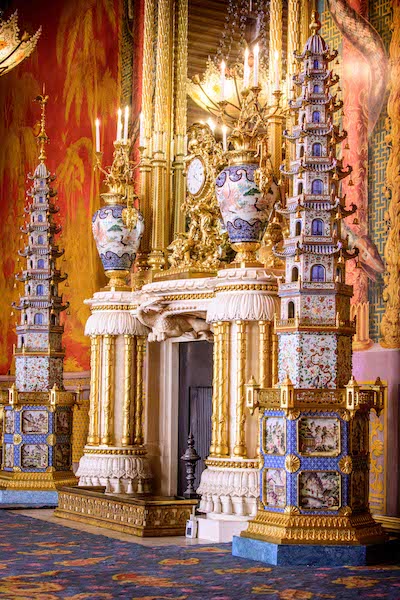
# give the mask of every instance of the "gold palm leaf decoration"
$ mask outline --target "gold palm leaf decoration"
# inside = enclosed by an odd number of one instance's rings
[[[18,14],[16,10],[7,21],[1,20],[2,12],[0,10],[0,75],[6,74],[31,54],[35,48],[38,40],[41,34],[41,28],[32,36],[26,32],[19,38],[18,18]]]

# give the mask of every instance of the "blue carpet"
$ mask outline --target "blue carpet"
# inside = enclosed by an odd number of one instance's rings
[[[0,510],[0,600],[112,600],[116,598],[131,600],[241,600],[249,599],[288,600],[314,600],[366,598],[400,600],[400,566],[393,565],[373,567],[315,568],[268,567],[264,564],[233,557],[230,544],[202,545],[183,548],[173,546],[150,548],[82,532]]]

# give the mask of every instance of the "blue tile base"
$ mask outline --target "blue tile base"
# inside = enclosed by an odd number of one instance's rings
[[[396,541],[387,543],[367,546],[363,545],[334,546],[277,544],[249,538],[233,536],[232,552],[233,556],[244,558],[269,564],[279,566],[359,566],[382,563],[393,559],[400,554],[400,542]]]
[[[35,491],[25,490],[21,491],[7,490],[0,490],[0,508],[34,508],[56,507],[58,504],[58,491]]]

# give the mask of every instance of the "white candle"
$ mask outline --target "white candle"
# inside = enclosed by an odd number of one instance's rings
[[[145,147],[144,132],[144,117],[143,113],[140,113],[140,120],[139,118],[140,123],[139,142],[139,146],[141,147]]]
[[[223,101],[225,100],[225,77],[226,65],[224,61],[223,62],[222,60],[220,70],[221,68],[220,85],[221,89],[220,96],[220,100]]]
[[[99,153],[100,151],[100,120],[97,118],[95,121],[95,140],[96,152]]]
[[[129,106],[126,106],[125,108],[124,119],[124,133],[123,138],[126,143],[127,143],[128,139],[128,134],[129,114]]]
[[[207,122],[213,134],[215,131],[215,124],[214,122],[210,117]]]
[[[249,51],[247,47],[246,47],[244,55],[244,71],[243,84],[243,88],[246,89],[249,87],[249,79],[250,75],[249,60],[248,62],[249,56]]]
[[[223,136],[222,140],[223,144],[223,151],[226,152],[227,150],[227,127],[226,125],[222,125],[222,132]]]
[[[259,46],[257,43],[253,50],[254,61],[253,70],[253,85],[254,87],[258,87],[259,77]]]
[[[120,107],[117,112],[117,134],[116,141],[120,141],[121,140],[122,132],[122,112]]]
[[[275,82],[275,90],[279,90],[280,88],[280,84],[279,65],[279,54],[277,50],[275,50],[274,57],[274,72],[275,78],[274,76]]]

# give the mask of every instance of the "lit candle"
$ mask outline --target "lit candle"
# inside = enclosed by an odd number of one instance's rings
[[[126,143],[128,139],[128,132],[129,114],[129,106],[126,106],[125,108],[124,119],[124,133],[123,138]]]
[[[100,120],[97,118],[95,121],[95,140],[96,152],[99,153],[100,151]]]
[[[257,43],[253,50],[254,61],[253,72],[253,85],[254,87],[258,87],[259,77],[259,46]]]
[[[222,125],[222,132],[223,138],[222,136],[223,147],[223,151],[226,152],[227,150],[227,127],[226,125]]]
[[[220,85],[221,89],[220,96],[220,100],[223,101],[225,100],[225,77],[226,65],[224,61],[223,62],[222,60],[220,70],[221,68]]]
[[[116,141],[120,141],[121,140],[122,132],[122,112],[120,107],[117,112],[117,132]]]
[[[244,71],[243,84],[243,88],[246,89],[249,87],[249,79],[250,75],[249,60],[249,51],[247,47],[246,47],[244,55]]]
[[[274,55],[274,72],[275,78],[274,76],[275,82],[275,90],[279,90],[280,88],[280,84],[279,65],[279,53],[276,49]]]
[[[215,124],[214,122],[210,117],[207,122],[212,132],[213,134],[215,130]]]
[[[139,142],[139,146],[141,147],[145,147],[144,127],[144,116],[142,112],[140,114],[140,127]]]

